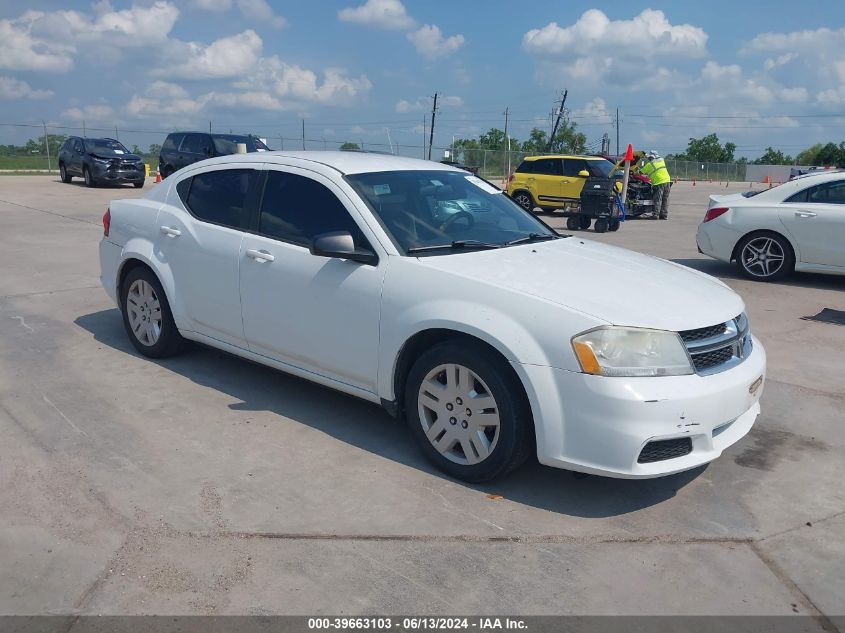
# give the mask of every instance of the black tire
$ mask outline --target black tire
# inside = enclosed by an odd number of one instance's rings
[[[86,165],[83,169],[83,176],[86,187],[93,188],[97,186],[97,185],[88,167]]]
[[[63,183],[67,184],[72,182],[72,177],[67,172],[64,163],[60,163],[59,169],[60,173],[60,178]]]
[[[144,181],[139,181],[141,182],[135,182],[134,181],[133,186],[137,189],[143,188],[145,183]]]
[[[573,215],[567,218],[566,224],[566,228],[571,231],[575,231],[581,229],[581,224],[579,216]]]
[[[584,215],[579,216],[580,227],[583,231],[589,229],[592,221],[591,217]]]
[[[532,212],[535,207],[535,204],[533,198],[529,192],[523,191],[519,191],[514,194],[513,199],[518,205],[528,212]]]
[[[618,231],[621,225],[621,224],[620,220],[614,218],[609,220],[609,225],[608,230],[612,232]]]
[[[740,271],[746,278],[758,281],[770,282],[781,279],[794,271],[795,257],[790,243],[781,235],[774,232],[762,231],[747,235],[737,244],[735,252],[735,260]],[[751,251],[761,246],[769,251],[770,260],[753,260]],[[774,270],[772,263],[779,263],[778,267]]]
[[[164,291],[156,275],[148,268],[144,266],[138,266],[129,272],[123,282],[121,289],[121,310],[125,329],[132,344],[142,355],[152,358],[163,358],[177,354],[185,348],[186,342],[177,329]],[[151,345],[144,342],[136,335],[131,326],[128,306],[130,289],[135,281],[143,281],[151,286],[159,303],[161,311],[161,319],[160,334],[156,342]]]
[[[607,219],[603,218],[600,218],[595,221],[594,228],[595,232],[599,233],[603,233],[607,231],[609,227],[609,223]]]
[[[421,355],[412,366],[405,385],[406,418],[416,442],[428,460],[441,470],[454,478],[470,482],[488,481],[505,474],[517,468],[536,450],[533,432],[533,421],[527,399],[518,378],[511,367],[499,355],[479,344],[461,341],[447,341],[436,345]],[[484,460],[474,464],[460,464],[450,460],[434,447],[427,437],[419,411],[419,393],[421,385],[429,373],[446,364],[461,365],[477,376],[489,389],[489,395],[493,396],[499,418],[498,435],[490,452]],[[456,398],[455,407],[461,407],[460,401]]]

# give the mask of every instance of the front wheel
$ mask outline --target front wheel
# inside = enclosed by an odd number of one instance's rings
[[[68,174],[63,162],[60,166],[60,178],[62,182],[66,184],[71,183],[73,177]]]
[[[83,168],[83,175],[84,181],[86,186],[90,188],[96,187],[96,183],[91,173],[89,168],[87,166]]]
[[[794,269],[794,257],[791,247],[785,238],[775,233],[757,233],[746,237],[738,244],[736,262],[742,274],[748,278],[760,281],[774,281],[784,277]]]
[[[599,233],[603,233],[607,231],[609,227],[609,223],[607,219],[601,218],[596,220],[594,227],[595,232]]]
[[[591,223],[591,219],[590,217],[585,215],[581,215],[579,219],[580,219],[580,227],[582,230],[586,230],[590,228]]]
[[[138,189],[143,188],[144,184],[145,184],[144,181],[139,181],[141,182],[135,182],[133,183],[134,187]]]
[[[147,267],[136,267],[128,273],[122,285],[121,303],[124,326],[134,347],[144,356],[159,358],[174,355],[183,349],[185,341],[176,328],[165,293],[156,275]]]
[[[514,469],[525,461],[533,448],[530,410],[518,379],[509,365],[494,353],[478,345],[444,341],[426,352],[413,364],[405,388],[406,415],[413,435],[423,453],[439,469],[456,478],[471,482],[489,481]]]
[[[571,231],[575,231],[581,229],[581,222],[579,216],[572,215],[568,217],[566,223],[566,228]]]

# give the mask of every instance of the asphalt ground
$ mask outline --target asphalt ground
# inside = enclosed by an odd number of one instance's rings
[[[0,185],[0,614],[702,614],[812,615],[811,627],[830,629],[845,612],[845,385],[845,327],[804,320],[824,308],[845,309],[845,277],[800,275],[772,285],[741,280],[733,267],[698,255],[693,238],[709,195],[748,186],[678,183],[672,191],[670,221],[629,221],[616,233],[581,235],[673,260],[720,277],[745,298],[752,328],[768,350],[769,370],[761,415],[751,433],[709,466],[660,480],[630,481],[584,477],[534,464],[490,485],[469,485],[448,479],[425,463],[404,427],[375,406],[211,349],[195,347],[181,357],[155,362],[138,356],[127,339],[118,313],[100,286],[97,247],[109,199],[144,194],[134,188],[90,189],[49,176],[3,176]],[[584,271],[560,270],[561,282]],[[563,227],[563,218],[545,215],[552,226]]]

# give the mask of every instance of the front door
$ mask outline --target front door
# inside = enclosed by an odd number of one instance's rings
[[[312,255],[308,249],[316,235],[336,231],[349,231],[358,246],[372,250],[372,236],[360,228],[363,224],[348,197],[327,178],[304,169],[271,166],[268,170],[260,212],[257,234],[247,234],[240,248],[240,286],[244,330],[251,351],[370,392],[375,392],[378,365],[380,294],[387,263],[386,256],[375,266],[344,260]]]
[[[258,165],[239,164],[237,169],[225,166],[179,181],[176,186],[183,208],[163,204],[156,221],[160,233],[155,255],[171,272],[174,287],[173,308],[178,327],[195,332],[237,347],[246,348],[241,315],[238,272],[240,249],[245,230],[250,226],[249,197],[260,173]]]
[[[797,244],[799,250],[798,259],[806,263],[845,267],[845,199],[845,179],[821,184],[811,188],[793,201],[794,197],[788,202],[783,204],[779,210],[780,219]]]
[[[579,173],[585,170],[589,171],[586,160],[575,158],[566,158],[563,162],[563,177],[561,183],[562,196],[566,198],[579,200],[586,178]]]
[[[561,158],[544,158],[535,161],[536,168],[535,175],[535,185],[536,193],[532,192],[539,205],[543,207],[561,207],[565,201],[562,192],[562,184],[563,170]]]

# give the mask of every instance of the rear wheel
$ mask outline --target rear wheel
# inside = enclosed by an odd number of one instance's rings
[[[72,177],[67,172],[64,163],[61,163],[59,167],[60,173],[60,178],[63,183],[71,183]]]
[[[535,205],[532,197],[530,193],[521,191],[514,195],[513,200],[520,206],[525,210],[531,212]]]
[[[566,224],[566,228],[571,231],[575,231],[581,229],[581,221],[579,216],[574,215],[567,218]]]
[[[766,232],[747,236],[738,244],[736,261],[742,274],[748,278],[760,281],[773,281],[784,277],[794,269],[794,256],[790,245],[786,239],[779,234]]]
[[[596,220],[594,227],[595,232],[599,233],[603,233],[607,231],[609,227],[609,223],[607,219],[601,218]]]
[[[487,481],[513,470],[525,461],[533,448],[530,410],[520,384],[511,367],[493,352],[479,345],[448,341],[435,346],[420,356],[411,368],[405,388],[405,398],[407,419],[414,437],[425,456],[439,469],[456,478],[473,482]]]
[[[134,182],[133,184],[135,188],[139,188],[139,189],[143,187],[145,183],[143,182],[145,181],[142,181],[138,182]]]
[[[121,291],[121,303],[124,326],[134,347],[144,356],[159,358],[173,355],[181,351],[185,345],[185,341],[176,328],[165,293],[156,275],[148,268],[139,266],[128,273],[123,283]]]
[[[83,175],[84,181],[86,186],[91,188],[96,187],[96,182],[91,174],[90,170],[87,166],[83,168]]]
[[[618,231],[621,225],[620,220],[614,218],[609,221],[609,223],[608,230],[612,232]]]

